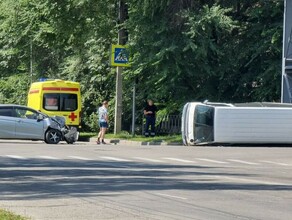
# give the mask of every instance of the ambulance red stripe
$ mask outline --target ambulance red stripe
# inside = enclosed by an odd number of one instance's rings
[[[46,91],[79,91],[79,89],[78,88],[74,88],[60,87],[44,87],[43,90]]]

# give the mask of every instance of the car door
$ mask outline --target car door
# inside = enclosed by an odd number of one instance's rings
[[[39,120],[37,119],[39,114],[38,112],[28,108],[22,107],[16,107],[14,108],[17,119],[16,122],[16,127],[15,132],[16,138],[21,139],[30,139],[43,140],[44,138],[44,122],[43,120]]]
[[[15,138],[15,128],[16,122],[14,117],[13,116],[13,107],[5,106],[1,106],[0,109],[0,138],[11,139],[11,138]]]

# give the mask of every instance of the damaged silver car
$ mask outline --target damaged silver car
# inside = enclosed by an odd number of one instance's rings
[[[0,104],[0,139],[13,139],[36,140],[42,140],[49,144],[57,144],[61,141],[65,141],[69,144],[72,144],[78,140],[79,133],[75,127],[68,128],[65,124],[65,118],[58,116],[51,117],[47,115],[28,107],[19,105],[5,104]]]

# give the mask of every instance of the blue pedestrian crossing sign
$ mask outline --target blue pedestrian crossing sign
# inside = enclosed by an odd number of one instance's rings
[[[111,57],[110,62],[111,66],[119,66],[128,67],[130,66],[129,61],[129,52],[127,48],[127,46],[119,45],[112,45],[111,48]]]

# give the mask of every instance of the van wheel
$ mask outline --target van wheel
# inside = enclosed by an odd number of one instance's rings
[[[45,142],[48,144],[57,144],[61,141],[62,135],[60,131],[53,129],[51,129],[47,131],[46,134]]]

